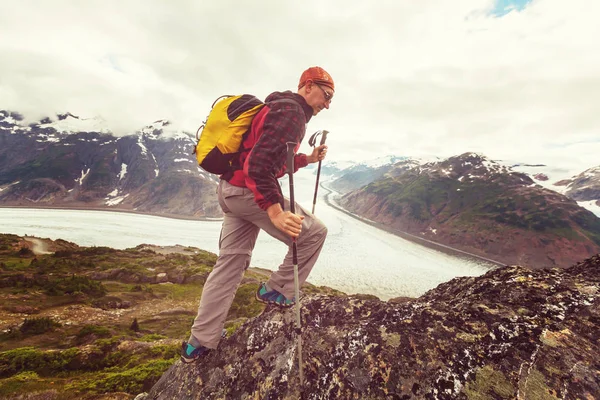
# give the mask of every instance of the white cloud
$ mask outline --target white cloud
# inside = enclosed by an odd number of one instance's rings
[[[301,71],[310,65],[322,65],[336,80],[336,95],[330,110],[322,113],[309,124],[308,132],[329,129],[330,159],[369,159],[385,154],[410,155],[435,154],[445,157],[473,150],[499,159],[581,165],[581,170],[597,164],[600,151],[600,45],[599,2],[592,0],[533,0],[525,9],[511,11],[499,18],[493,15],[495,0],[428,0],[420,2],[379,1],[372,3],[352,0],[288,2],[273,0],[259,2],[139,1],[0,1],[0,107],[17,110],[32,118],[67,111],[86,117],[101,115],[118,133],[132,131],[163,117],[194,133],[215,98],[224,93],[253,93],[263,98],[273,90],[294,89]]]

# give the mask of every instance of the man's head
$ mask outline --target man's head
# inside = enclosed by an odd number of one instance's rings
[[[316,66],[306,69],[301,76],[298,87],[298,93],[304,97],[306,101],[313,109],[313,115],[317,115],[324,108],[328,109],[335,92],[335,88],[333,80],[329,74],[323,69],[320,67]]]

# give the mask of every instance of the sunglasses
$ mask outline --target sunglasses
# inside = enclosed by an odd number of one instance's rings
[[[321,85],[314,83],[315,85],[321,89],[324,95],[325,100],[329,102],[331,102],[332,98],[333,98],[333,94],[325,90]]]

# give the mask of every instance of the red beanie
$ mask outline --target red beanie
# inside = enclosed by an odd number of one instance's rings
[[[306,85],[309,80],[321,85],[327,86],[335,91],[334,83],[332,77],[321,67],[316,66],[309,68],[302,73],[299,83],[298,88],[299,89]]]

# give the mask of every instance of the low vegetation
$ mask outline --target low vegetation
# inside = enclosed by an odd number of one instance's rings
[[[160,254],[145,246],[123,250],[100,247],[83,248],[64,241],[51,242],[54,254],[36,256],[31,250],[31,244],[18,235],[0,235],[0,325],[0,399],[9,399],[32,393],[39,393],[45,399],[100,399],[118,392],[122,398],[133,399],[138,393],[148,390],[177,359],[181,341],[189,336],[204,281],[216,261],[216,255],[194,248],[182,248],[182,253]],[[253,297],[258,283],[266,278],[265,273],[252,269],[247,271],[243,282],[236,294],[225,326],[230,336],[248,319],[260,314],[265,307]],[[307,285],[306,290],[312,293],[336,291]]]
[[[389,177],[378,180],[365,187],[365,192],[377,195],[388,207],[387,211],[394,217],[407,216],[417,221],[426,222],[434,219],[439,223],[449,223],[455,231],[465,230],[476,223],[480,230],[486,227],[485,221],[490,221],[489,226],[499,230],[517,228],[566,238],[577,241],[588,238],[600,246],[600,220],[591,213],[572,204],[560,202],[552,202],[549,198],[534,191],[520,191],[521,185],[511,184],[510,177],[499,175],[496,179],[464,181],[460,182],[455,179],[445,178],[433,178],[427,175],[414,173],[396,177]]]

